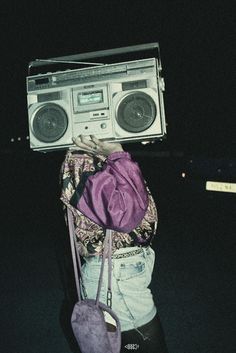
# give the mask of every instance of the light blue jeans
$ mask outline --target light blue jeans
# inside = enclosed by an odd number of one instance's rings
[[[156,314],[157,310],[154,303],[152,293],[148,287],[151,281],[155,258],[155,253],[151,247],[143,247],[141,253],[126,258],[112,259],[112,309],[116,314],[120,321],[122,331],[136,329],[152,320]],[[102,258],[99,256],[85,258],[85,262],[82,268],[83,279],[88,298],[95,300],[96,296]],[[107,261],[106,261],[104,270],[102,287],[100,297],[100,301],[107,304],[107,280],[108,278]],[[122,254],[141,248],[137,247],[128,247],[117,250],[114,254]],[[113,323],[107,316],[106,318],[107,322]]]

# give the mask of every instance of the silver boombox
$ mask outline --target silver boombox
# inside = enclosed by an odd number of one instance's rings
[[[29,128],[30,146],[33,150],[46,152],[54,150],[71,148],[75,147],[71,138],[80,135],[94,135],[100,139],[112,142],[148,141],[162,138],[166,133],[166,126],[163,101],[164,81],[160,74],[161,70],[158,59],[154,58],[144,59],[90,67],[36,75],[27,77],[27,93]]]

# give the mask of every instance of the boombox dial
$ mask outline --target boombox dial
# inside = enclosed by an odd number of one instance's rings
[[[156,115],[156,108],[155,103],[151,97],[145,93],[141,92],[135,92],[126,95],[120,102],[117,108],[116,117],[118,123],[120,127],[129,132],[135,132],[133,133],[141,132],[147,129],[151,126],[155,119]]]

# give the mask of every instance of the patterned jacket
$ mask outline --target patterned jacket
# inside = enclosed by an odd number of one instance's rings
[[[105,227],[115,229],[113,235],[113,251],[123,247],[142,246],[146,246],[150,244],[156,231],[157,219],[157,212],[154,200],[143,178],[137,163],[132,160],[130,154],[126,152],[116,152],[110,155],[106,160],[101,156],[94,157],[87,154],[68,151],[61,168],[60,179],[62,189],[61,198],[65,208],[69,207],[72,211],[74,218],[76,239],[79,251],[82,256],[88,256],[101,255],[103,248],[103,242],[105,234]]]

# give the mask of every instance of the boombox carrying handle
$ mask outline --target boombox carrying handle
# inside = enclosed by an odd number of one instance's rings
[[[76,54],[67,56],[57,57],[45,59],[36,59],[28,64],[28,70],[29,72],[31,67],[36,67],[61,63],[71,63],[75,64],[94,65],[105,65],[101,63],[97,63],[85,62],[83,61],[88,59],[105,57],[122,54],[126,54],[135,52],[152,50],[157,49],[157,55],[159,66],[159,70],[161,70],[160,49],[158,41],[153,43],[151,43],[129,46],[104,50],[89,52],[80,54]]]

